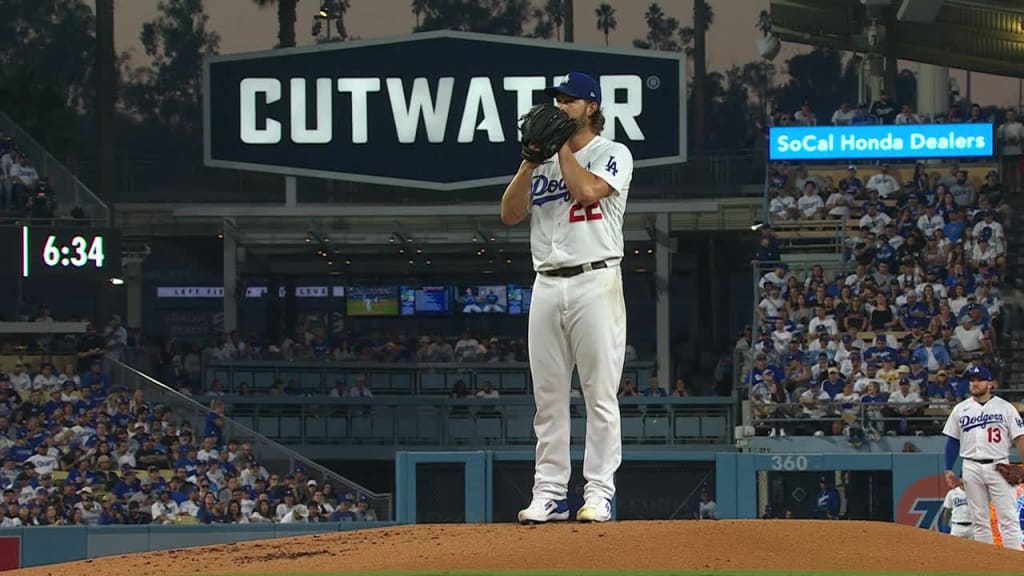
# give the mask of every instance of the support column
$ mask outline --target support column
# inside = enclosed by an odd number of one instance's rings
[[[237,244],[233,224],[230,219],[225,219],[223,238],[223,278],[224,290],[223,297],[224,331],[229,332],[237,329],[237,300],[236,296],[237,290]]]
[[[917,92],[916,113],[921,114],[928,114],[933,116],[937,114],[944,114],[949,108],[949,67],[926,64],[919,64],[917,79]]]
[[[656,261],[655,274],[655,284],[657,297],[656,306],[656,360],[658,384],[667,391],[671,391],[672,366],[671,362],[670,313],[671,243],[669,213],[660,213],[656,215],[655,228],[655,257]]]
[[[297,202],[297,181],[295,176],[285,176],[285,206],[295,206]]]
[[[142,259],[131,258],[126,260],[124,264],[125,298],[125,326],[128,328],[141,328],[142,322]]]

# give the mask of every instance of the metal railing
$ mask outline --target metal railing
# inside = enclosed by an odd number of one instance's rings
[[[300,362],[290,362],[282,360],[238,360],[232,361],[209,362],[203,368],[204,389],[216,378],[223,383],[226,391],[237,391],[242,383],[247,383],[256,393],[266,393],[277,380],[286,383],[291,379],[297,380],[303,393],[316,395],[328,393],[340,381],[352,386],[357,378],[364,377],[369,388],[375,394],[409,395],[422,394],[446,394],[452,392],[456,383],[461,380],[471,392],[478,390],[484,382],[490,382],[493,388],[504,394],[525,394],[533,389],[528,362],[460,363]],[[630,378],[640,389],[654,371],[654,363],[649,361],[628,362],[623,368],[623,378]]]
[[[241,444],[248,443],[258,462],[270,472],[290,473],[300,466],[304,468],[305,477],[316,480],[319,487],[329,482],[336,488],[339,496],[347,492],[367,495],[371,506],[382,521],[394,518],[393,497],[388,493],[377,493],[322,466],[290,449],[275,442],[251,428],[227,416],[221,431],[226,440],[235,439]],[[189,423],[199,439],[205,435],[207,417],[211,412],[210,407],[182,394],[140,371],[119,361],[108,359],[107,370],[116,386],[124,386],[131,390],[142,389],[148,402],[171,407],[178,423],[185,421]]]
[[[457,448],[532,446],[536,440],[533,430],[534,398],[526,396],[451,399],[444,397],[379,396],[374,398],[292,397],[259,397],[226,395],[215,397],[224,402],[231,419],[283,443],[306,446],[343,444],[402,447]],[[732,397],[680,398],[623,397],[619,399],[624,444],[684,445],[689,444],[728,444],[732,442],[735,402]],[[585,405],[582,398],[572,398],[571,403],[571,435],[581,441],[585,434]]]
[[[912,404],[866,403],[856,402],[844,405],[834,400],[827,400],[809,406],[799,402],[781,403],[766,403],[759,400],[749,400],[751,422],[756,429],[783,429],[787,435],[815,435],[819,432],[830,437],[837,425],[840,432],[849,424],[856,424],[871,434],[883,435],[890,432],[902,435],[912,435],[916,434],[933,435],[941,434],[943,426],[955,403],[942,400],[926,399],[920,403]]]
[[[48,177],[58,204],[58,212],[65,218],[70,218],[70,211],[75,206],[81,207],[85,214],[84,221],[104,226],[109,225],[110,212],[107,204],[103,201],[75,175],[5,113],[0,112],[0,129],[13,138],[18,148],[28,154],[39,175]],[[75,223],[82,223],[84,219],[76,219]]]

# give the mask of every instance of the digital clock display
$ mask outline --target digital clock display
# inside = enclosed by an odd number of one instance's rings
[[[119,237],[116,232],[108,229],[78,228],[58,228],[23,226],[21,230],[22,257],[21,268],[21,276],[27,278],[42,274],[53,274],[66,273],[72,276],[96,275],[109,278],[119,274],[121,267],[121,261]]]

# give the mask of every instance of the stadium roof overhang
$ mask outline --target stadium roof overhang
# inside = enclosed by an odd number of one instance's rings
[[[874,19],[886,26],[884,41],[890,42],[896,56],[901,59],[1013,77],[1024,77],[1024,2],[1017,0],[771,0],[772,32],[782,40],[864,53],[869,49],[866,29]]]
[[[496,203],[461,203],[450,206],[424,205],[361,205],[300,203],[291,207],[281,204],[137,204],[118,204],[114,212],[118,229],[129,243],[144,243],[153,239],[209,239],[228,234],[258,263],[272,268],[275,273],[297,274],[323,268],[322,260],[359,260],[361,270],[391,271],[412,259],[432,258],[436,268],[453,271],[474,268],[471,257],[482,247],[488,254],[479,261],[503,261],[510,255],[525,255],[529,252],[527,224],[511,227],[501,224]],[[624,223],[624,237],[628,250],[646,254],[661,237],[654,228],[658,214],[667,214],[671,232],[696,231],[747,231],[761,215],[763,197],[655,201],[631,200]],[[317,259],[321,248],[332,255]]]

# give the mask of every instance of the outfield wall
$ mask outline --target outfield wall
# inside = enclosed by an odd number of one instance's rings
[[[813,507],[821,476],[837,483],[842,490],[844,474],[871,478],[873,492],[865,495],[844,492],[844,500],[859,509],[865,499],[874,499],[875,513],[871,518],[851,514],[851,518],[887,520],[928,529],[938,528],[938,516],[945,493],[943,454],[936,452],[898,453],[815,453],[802,451],[762,453],[644,450],[627,451],[617,478],[618,495],[613,509],[618,519],[691,519],[690,508],[705,485],[712,490],[721,519],[752,519],[762,516],[771,492],[784,491],[787,498],[795,494]],[[396,456],[396,518],[399,523],[450,521],[461,522],[514,522],[514,511],[529,502],[532,481],[533,451],[493,451],[435,452],[399,452]],[[688,467],[710,469],[703,483],[687,479],[679,471]],[[582,452],[573,450],[574,485],[582,480],[577,477]],[[675,499],[663,497],[663,492],[671,493]],[[878,505],[886,507],[879,514]]]
[[[396,522],[346,522],[342,523],[217,525],[179,526],[152,525],[85,527],[70,526],[15,528],[0,529],[0,571],[95,558],[105,556],[183,548],[203,545],[224,544],[253,540],[300,536],[306,534],[334,532],[391,526]]]

